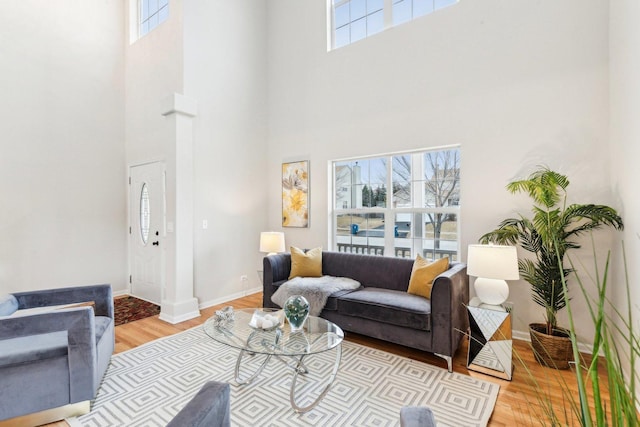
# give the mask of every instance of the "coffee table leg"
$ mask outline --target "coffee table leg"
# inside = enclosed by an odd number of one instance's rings
[[[267,355],[264,361],[252,375],[244,381],[240,379],[240,374],[241,364],[244,354],[244,353],[248,353],[252,356],[254,354],[245,350],[241,350],[237,359],[235,367],[235,380],[238,385],[244,385],[250,383],[258,377],[268,363],[272,355]]]
[[[341,345],[336,346],[336,358],[332,372],[328,383],[317,398],[312,403],[307,406],[302,407],[298,405],[296,395],[296,386],[298,375],[301,373],[306,373],[307,369],[303,362],[305,356],[301,356],[298,362],[297,366],[294,370],[290,393],[290,401],[293,409],[298,413],[304,413],[309,411],[315,407],[323,398],[328,392],[336,377],[341,360],[341,354],[342,352]]]

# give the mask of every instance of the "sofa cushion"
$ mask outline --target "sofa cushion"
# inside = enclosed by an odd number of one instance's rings
[[[67,331],[58,331],[43,334],[18,337],[0,341],[0,366],[7,366],[67,355],[68,347]]]
[[[306,251],[306,252],[298,248],[292,246],[290,247],[291,253],[291,269],[289,279],[297,277],[322,277],[322,248],[320,247]]]
[[[351,290],[342,290],[334,293],[329,296],[323,310],[336,311],[338,307],[338,298],[351,292],[354,292]],[[276,289],[284,283],[286,283],[286,280],[273,283],[273,287]],[[362,287],[359,288],[362,289]]]
[[[338,298],[338,312],[343,315],[354,316],[415,329],[430,331],[431,303],[428,299],[401,291],[397,291],[383,288],[366,287]]]
[[[448,257],[442,258],[432,262],[430,262],[418,254],[414,262],[407,292],[411,294],[421,296],[425,298],[430,298],[434,279],[440,274],[445,272],[449,267],[449,261]]]
[[[322,267],[323,274],[338,277],[349,277],[359,282],[366,287],[372,286],[374,287],[391,289],[406,292],[408,286],[413,264],[413,260],[409,259],[367,255],[337,252],[323,252]]]
[[[350,293],[355,292],[352,290],[342,290],[336,292],[329,296],[326,303],[324,307],[324,310],[335,311],[338,309],[338,302],[340,298]],[[363,289],[361,286],[359,289]]]

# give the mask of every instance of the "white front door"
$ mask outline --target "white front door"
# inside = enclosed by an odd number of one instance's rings
[[[163,275],[163,244],[165,217],[164,164],[159,162],[130,167],[130,198],[129,243],[131,295],[160,305],[162,299]]]

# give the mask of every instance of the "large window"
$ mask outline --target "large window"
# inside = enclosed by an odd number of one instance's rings
[[[330,44],[331,49],[339,48],[384,30],[438,10],[458,2],[458,0],[330,0],[331,39]]]
[[[337,161],[333,162],[333,221],[331,241],[335,251],[414,258],[418,253],[430,260],[447,256],[457,260],[459,249],[460,167],[460,148],[452,148]]]
[[[167,19],[169,10],[169,0],[139,0],[138,20],[139,24],[138,36],[141,37],[145,35]]]

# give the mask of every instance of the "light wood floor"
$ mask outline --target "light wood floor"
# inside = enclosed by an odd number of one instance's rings
[[[467,346],[465,341],[454,358],[454,371],[499,384],[500,390],[496,406],[488,426],[495,427],[521,425],[549,425],[546,421],[542,423],[545,411],[538,403],[536,388],[531,384],[535,380],[538,384],[537,389],[544,391],[559,409],[566,406],[569,413],[567,398],[561,390],[569,388],[577,400],[577,393],[575,385],[575,377],[570,370],[560,371],[542,367],[535,361],[528,342],[514,341],[514,374],[511,382],[467,370],[466,365]],[[202,310],[200,317],[174,325],[162,321],[156,316],[116,327],[116,341],[115,352],[119,353],[156,339],[183,331],[201,324],[223,306],[231,305],[235,308],[247,308],[262,306],[262,293],[257,293],[225,304]],[[446,369],[446,362],[442,359],[424,352],[354,334],[347,333],[345,339],[441,367]],[[68,423],[61,421],[47,426],[68,427]],[[563,420],[562,424],[573,424]]]

